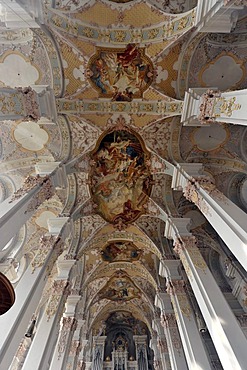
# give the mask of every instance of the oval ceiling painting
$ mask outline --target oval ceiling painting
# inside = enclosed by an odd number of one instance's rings
[[[114,101],[130,101],[134,98],[140,98],[145,90],[149,87],[153,80],[153,66],[151,61],[145,53],[145,49],[139,47],[135,44],[128,44],[125,49],[121,49],[97,48],[96,54],[89,60],[88,69],[88,76],[92,86],[98,90],[100,97],[110,98]]]
[[[132,242],[126,241],[115,241],[107,244],[101,252],[101,256],[104,262],[105,261],[111,263],[113,262],[124,261],[130,262],[137,261],[140,257],[142,255],[142,251],[135,246]]]
[[[96,204],[98,213],[107,221],[111,223],[120,225],[130,223],[137,219],[144,211],[143,206],[147,201],[151,191],[152,183],[152,179],[149,167],[149,161],[150,154],[145,150],[144,145],[137,135],[127,130],[117,130],[108,132],[99,142],[92,154],[91,191],[93,200]]]

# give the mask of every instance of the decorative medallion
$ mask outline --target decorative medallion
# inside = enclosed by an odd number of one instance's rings
[[[116,242],[111,242],[107,244],[101,252],[102,258],[103,260],[108,262],[125,261],[131,262],[135,261],[139,259],[142,252],[142,251],[137,248],[132,242],[124,241],[114,241]]]
[[[125,49],[98,48],[96,54],[89,60],[88,73],[89,79],[94,88],[96,88],[99,92],[100,97],[110,98],[114,101],[132,101],[133,98],[141,98],[143,93],[149,86],[152,82],[153,78],[153,66],[151,61],[145,54],[145,49],[139,47],[135,44],[128,44]]]
[[[135,298],[140,298],[141,294],[140,290],[135,285],[128,275],[124,273],[124,272],[120,270],[112,277],[102,289],[99,293],[99,299],[108,299],[114,301],[128,301]]]
[[[97,212],[107,221],[116,225],[130,223],[136,220],[145,211],[143,206],[147,201],[151,191],[152,183],[152,179],[148,165],[150,154],[145,150],[143,141],[137,135],[126,129],[121,130],[112,130],[100,138],[95,150],[91,154],[92,159],[91,186],[91,191],[93,200],[97,205]]]

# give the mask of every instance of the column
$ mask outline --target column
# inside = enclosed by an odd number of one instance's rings
[[[50,370],[62,370],[67,362],[69,355],[74,357],[77,356],[80,348],[80,330],[82,323],[80,322],[78,327],[78,321],[75,316],[76,307],[80,299],[80,295],[76,294],[77,293],[72,290],[70,295],[68,296],[66,304],[66,309],[62,319],[60,323],[60,329],[58,339],[54,351],[49,369]],[[73,337],[76,330],[76,338]]]
[[[216,188],[212,180],[202,175],[201,176],[202,164],[185,163],[183,164],[178,164],[174,171],[172,182],[172,188],[176,190],[182,190],[185,198],[197,205],[200,210],[226,244],[230,250],[235,256],[245,269],[247,272],[247,214],[238,207]]]
[[[93,354],[92,365],[92,369],[97,370],[102,370],[103,368],[104,350],[105,341],[107,337],[105,336],[102,336],[98,337],[93,337]]]
[[[12,237],[14,237],[19,231],[19,230],[34,213],[43,202],[51,198],[55,192],[55,188],[60,180],[60,174],[63,170],[63,167],[58,166],[59,162],[56,162],[56,167],[50,174],[43,177],[39,175],[35,176],[28,176],[20,188],[15,193],[0,204],[0,250],[2,250]]]
[[[180,261],[173,260],[171,261],[167,260],[161,262],[159,273],[162,276],[166,278],[167,284],[167,292],[170,296],[182,343],[189,370],[211,370],[211,366],[208,358],[199,332],[196,323],[191,306],[186,293],[184,281],[181,278],[178,272],[178,268]],[[165,327],[174,326],[174,317],[166,313],[165,314]],[[161,301],[161,305],[165,303]],[[163,305],[163,310],[166,310]]]
[[[19,346],[15,356],[10,366],[10,369],[19,370],[21,370],[25,359],[31,344],[31,338],[23,337],[23,338]]]
[[[155,305],[159,307],[161,311],[161,315],[160,320],[163,327],[166,338],[168,349],[171,365],[172,370],[178,370],[182,369],[187,370],[188,368],[184,353],[180,336],[175,316],[173,308],[171,302],[169,294],[160,292],[156,294],[155,301]],[[162,272],[159,274],[163,276]]]
[[[35,28],[39,28],[39,26],[37,22],[28,14],[28,12],[23,9],[23,7],[16,2],[12,0],[1,0],[1,4],[2,8],[0,18],[1,22],[5,23],[6,28],[11,29],[16,29]],[[22,1],[23,0],[18,1],[21,3]]]
[[[138,366],[138,370],[148,370],[148,366],[147,351],[146,347],[147,345],[146,340],[147,342],[147,336],[145,335],[140,335],[142,336],[136,335],[134,335],[133,338],[135,342],[136,350],[136,359]]]
[[[4,316],[0,316],[0,325],[1,329],[0,344],[0,369],[8,369],[11,362],[17,350],[19,344],[25,333],[31,318],[36,310],[49,274],[58,255],[61,254],[64,248],[64,238],[67,236],[68,228],[63,227],[59,236],[51,235],[41,237],[40,246],[34,258],[25,272],[22,278],[18,284],[15,291],[16,295],[16,299],[15,303],[9,311]]]
[[[247,108],[245,103],[247,96],[247,89],[234,91],[222,92],[214,88],[207,89],[203,88],[194,88],[185,93],[185,97],[181,121],[184,125],[195,126],[207,125],[219,122],[222,123],[228,123],[242,125],[247,125]]]
[[[168,370],[172,369],[170,359],[168,345],[164,331],[164,329],[161,324],[160,319],[161,318],[156,318],[158,319],[153,319],[152,323],[152,327],[155,331],[155,334],[157,331],[157,335],[152,335],[152,339],[150,341],[150,346],[154,351],[154,356],[155,360],[154,363],[156,363],[157,370]],[[183,369],[186,370],[186,368]]]
[[[244,8],[242,3],[236,0],[235,1],[223,0],[198,0],[197,6],[196,17],[196,21],[197,31],[204,32],[230,33],[234,26],[235,26],[238,19],[238,11]]]
[[[38,24],[44,24],[44,13],[43,15],[44,10],[42,6],[42,3],[38,2],[35,0],[16,0],[17,3],[21,3],[20,4],[24,10],[25,9],[30,16],[31,16],[33,20],[37,21]]]
[[[82,366],[83,358],[79,358],[79,356],[84,348],[87,342],[87,339],[86,341],[82,339],[81,340],[82,332],[82,328],[84,325],[85,320],[82,319],[83,314],[76,315],[77,319],[77,325],[72,339],[70,343],[68,343],[68,346],[70,346],[68,355],[66,360],[67,366],[71,366],[72,369],[76,368],[77,364],[80,370],[81,370]],[[56,367],[56,370],[60,368]]]
[[[196,299],[209,331],[222,365],[225,370],[231,368],[235,370],[240,370],[246,368],[247,358],[247,339],[238,323],[236,318],[226,301],[219,287],[206,264],[196,244],[196,239],[186,229],[186,222],[188,225],[188,219],[173,219],[168,222],[169,226],[166,230],[166,236],[174,239],[174,250],[178,253],[187,275]]]
[[[83,319],[83,320],[79,318],[78,321],[78,325],[82,326],[81,327],[80,332],[80,349],[77,358],[74,358],[74,364],[77,360],[77,365],[76,369],[81,370],[81,364],[85,365],[86,368],[86,360],[88,360],[87,355],[86,357],[86,352],[89,342],[88,338],[88,334],[87,323],[85,319]],[[86,307],[80,307],[80,312],[84,312],[84,308]],[[88,363],[88,368],[89,366],[89,361]]]
[[[170,296],[175,315],[180,333],[181,338],[189,370],[202,370],[211,369],[209,358],[208,358],[197,326],[195,320],[191,306],[186,293],[185,284],[183,280],[172,280],[167,283],[167,291]]]
[[[59,323],[69,291],[72,269],[75,263],[75,260],[64,260],[60,258],[57,262],[58,275],[52,286],[50,297],[45,308],[45,310],[41,318],[37,320],[37,329],[22,369],[25,370],[33,370],[33,363],[39,369],[47,369],[56,343],[59,329]],[[73,320],[64,320],[64,327],[72,325]],[[63,334],[61,342],[61,348],[66,344],[65,337]]]

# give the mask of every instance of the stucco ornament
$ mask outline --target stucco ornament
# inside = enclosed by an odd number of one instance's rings
[[[62,324],[61,329],[60,336],[58,344],[58,354],[59,352],[58,358],[60,358],[65,351],[69,334],[72,332],[74,332],[77,324],[77,320],[73,317],[67,316],[69,317],[63,317],[62,319],[61,326]]]
[[[37,209],[44,201],[50,199],[54,194],[54,188],[51,180],[49,176],[46,176],[42,177],[39,175],[35,176],[28,176],[24,181],[23,185],[16,191],[14,193],[9,201],[9,203],[11,203],[19,199],[28,193],[36,187],[37,187],[37,191],[33,196],[31,200],[28,205],[27,209],[24,213],[30,212]]]
[[[32,268],[32,272],[33,272],[38,268],[43,266],[44,265],[50,251],[53,250],[55,258],[51,260],[52,266],[55,261],[54,259],[62,252],[63,248],[63,244],[64,244],[61,238],[56,236],[57,235],[43,235],[40,239],[39,243],[39,247],[31,263]]]
[[[35,121],[39,120],[41,117],[39,106],[37,99],[38,99],[38,95],[37,92],[30,87],[23,87],[25,88],[19,87],[18,86],[17,91],[22,94],[22,98],[25,115],[24,118],[29,119]]]

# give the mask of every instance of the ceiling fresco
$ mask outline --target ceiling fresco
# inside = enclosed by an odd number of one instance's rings
[[[140,257],[143,252],[135,246],[132,242],[124,241],[114,241],[116,242],[111,242],[106,245],[101,252],[101,256],[103,261],[110,262],[110,263],[118,261],[126,261],[131,262],[139,260]]]
[[[125,49],[110,49],[98,48],[96,54],[89,60],[88,69],[88,73],[91,84],[99,91],[99,97],[111,98],[114,101],[131,101],[135,98],[140,98],[145,90],[147,89],[152,82],[153,78],[153,67],[150,59],[145,54],[145,49],[139,47],[135,44],[128,44]]]
[[[127,130],[113,130],[103,136],[91,156],[93,161],[91,179],[91,189],[93,201],[98,205],[97,212],[107,221],[114,224],[128,224],[138,218],[144,211],[143,206],[146,202],[151,190],[151,174],[148,165],[149,153],[146,151],[142,142],[137,135],[126,129]]]
[[[141,292],[139,288],[135,285],[130,277],[124,272],[120,270],[120,271],[116,272],[114,276],[110,278],[110,279],[107,283],[102,289],[99,293],[99,299],[108,299],[114,301],[127,301],[131,300],[135,298],[140,298]]]

